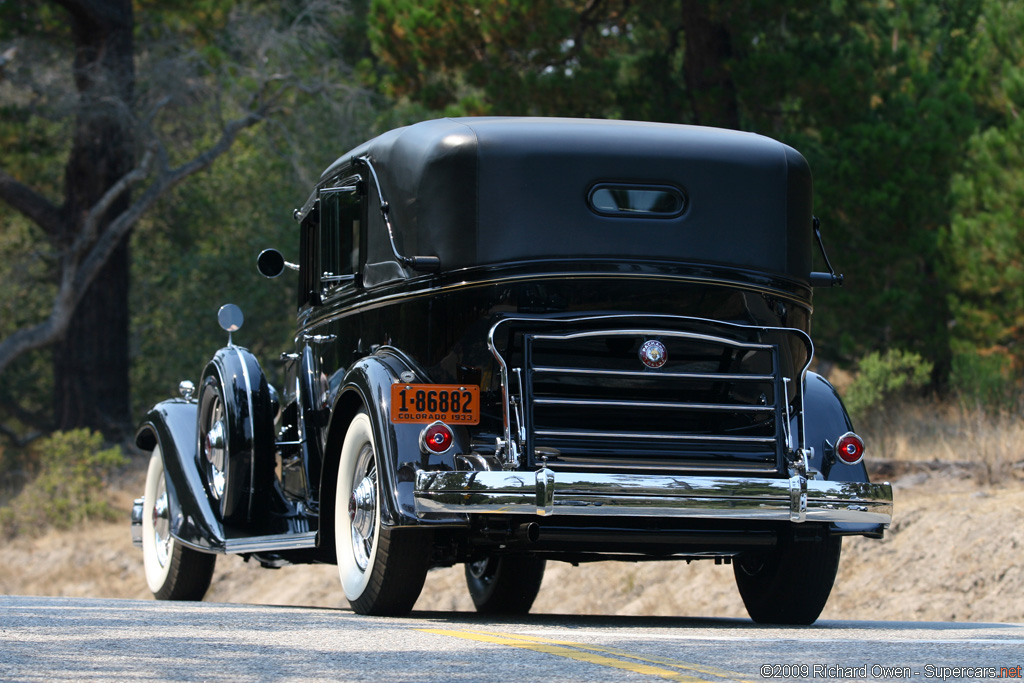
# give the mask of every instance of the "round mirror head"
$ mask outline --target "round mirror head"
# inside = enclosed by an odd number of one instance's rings
[[[239,330],[244,322],[244,316],[241,309],[236,305],[228,303],[219,308],[218,319],[220,325],[225,331],[232,332]]]
[[[285,260],[282,254],[278,250],[270,248],[264,250],[258,255],[257,262],[257,266],[260,273],[267,278],[275,278],[281,275],[285,268]]]

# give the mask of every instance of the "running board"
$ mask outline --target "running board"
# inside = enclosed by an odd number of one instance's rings
[[[315,548],[317,532],[307,532],[296,534],[283,534],[253,537],[238,539],[226,539],[224,545],[224,552],[232,554],[258,553],[276,551]]]

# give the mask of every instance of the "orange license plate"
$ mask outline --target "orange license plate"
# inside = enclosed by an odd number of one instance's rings
[[[391,395],[390,418],[393,423],[427,423],[439,420],[446,423],[476,425],[480,420],[480,390],[478,386],[465,385],[413,384],[391,384]]]

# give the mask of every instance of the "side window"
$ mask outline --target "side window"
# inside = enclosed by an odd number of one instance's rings
[[[317,252],[319,225],[319,202],[316,202],[302,221],[300,228],[300,251],[301,255],[299,279],[298,304],[300,308],[305,305],[311,303],[315,304],[319,302],[319,264]]]
[[[322,289],[326,293],[338,287],[352,283],[359,268],[361,252],[361,238],[363,209],[359,187],[360,178],[354,175],[320,191],[319,206],[320,210],[318,272]]]

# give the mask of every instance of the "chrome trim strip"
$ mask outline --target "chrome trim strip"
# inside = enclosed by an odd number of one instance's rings
[[[534,398],[533,405],[550,405],[604,407],[618,407],[691,410],[726,411],[735,412],[775,412],[775,406],[765,406],[718,404],[713,404],[670,402],[640,401],[605,399],[566,399]]]
[[[316,540],[317,532],[305,532],[307,533],[270,535],[239,539],[226,539],[224,546],[224,553],[251,553],[312,548],[316,547]]]
[[[530,333],[529,338],[550,341],[572,340],[591,337],[626,336],[642,336],[675,337],[704,341],[718,345],[754,350],[772,350],[775,346],[768,344],[747,343],[700,333],[693,333],[684,331],[645,329],[628,329],[596,330],[554,335]],[[753,326],[718,322],[724,324],[747,328]],[[593,316],[600,319],[605,316]],[[608,316],[612,317],[627,317],[625,316]],[[679,319],[686,320],[681,315]]]
[[[248,429],[244,431],[249,441],[247,447],[250,452],[250,488],[247,514],[251,516],[252,510],[253,493],[252,485],[255,475],[255,462],[254,443],[255,435],[254,414],[251,382],[245,358],[238,347],[232,347],[238,357],[242,370],[246,394],[248,414],[246,418],[248,425]],[[231,457],[229,453],[227,457]]]
[[[711,285],[763,294],[768,294],[800,306],[812,314],[814,308],[809,302],[783,290],[715,278],[705,278],[692,276],[637,273],[584,273],[553,271],[549,273],[511,276],[476,280],[467,280],[438,287],[425,286],[420,289],[375,297],[341,308],[319,311],[319,316],[310,315],[310,309],[300,309],[295,316],[300,328],[317,326],[326,322],[335,322],[356,312],[362,312],[386,306],[400,300],[431,297],[459,290],[485,287],[514,282],[529,282],[551,280],[603,280],[611,278],[679,282],[688,284]],[[791,329],[789,328],[767,327],[766,329]]]
[[[247,402],[248,414],[246,418],[249,424],[248,434],[253,434],[254,432],[252,424],[253,416],[252,391],[250,378],[244,356],[238,348],[234,347],[233,349],[238,357],[242,370],[245,387]]]
[[[693,441],[698,442],[708,441],[746,443],[776,443],[776,437],[741,437],[714,435],[673,434],[646,432],[607,432],[580,430],[535,430],[534,434],[538,436],[553,436],[583,438],[601,438],[605,439],[624,438],[636,439],[643,438],[658,440]]]
[[[888,483],[836,482],[795,477],[786,479],[616,474],[589,474],[558,472],[543,468],[536,472],[465,471],[455,472],[418,472],[414,493],[417,514],[441,513],[532,514],[552,515],[672,517],[765,520],[800,522],[838,522],[889,525],[892,517],[892,489]]]
[[[727,464],[705,460],[687,462],[688,469],[695,473],[704,472],[713,472],[722,477],[726,471],[730,476],[740,479],[752,477],[771,476],[778,474],[774,464],[757,466],[757,463]],[[589,472],[609,472],[620,473],[625,469],[621,461],[601,462],[585,456],[559,454],[556,459],[548,459],[547,466],[560,471],[585,468]],[[667,472],[677,471],[679,467],[678,461],[661,463],[648,459],[632,468],[633,473],[651,475],[663,475]]]
[[[546,366],[533,366],[532,371],[536,374],[568,374],[639,378],[646,379],[675,379],[698,380],[751,381],[757,381],[766,382],[775,380],[773,375],[696,373],[648,371],[609,370]]]

